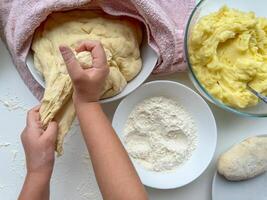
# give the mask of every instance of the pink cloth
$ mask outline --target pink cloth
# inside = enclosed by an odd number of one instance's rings
[[[147,30],[150,46],[158,53],[159,57],[158,63],[153,73],[156,74],[166,74],[185,70],[186,66],[183,57],[183,38],[185,22],[187,21],[188,16],[194,5],[195,0],[108,0],[21,0],[0,0],[0,32],[1,38],[5,41],[20,74],[26,84],[36,97],[40,100],[43,94],[43,89],[34,79],[30,73],[25,63],[26,57],[30,48],[32,37],[36,28],[44,21],[51,12],[76,9],[85,9],[100,8],[105,12],[112,15],[122,15],[132,17],[139,20],[145,24]]]

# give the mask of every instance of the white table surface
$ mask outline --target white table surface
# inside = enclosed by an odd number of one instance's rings
[[[22,185],[25,173],[25,163],[23,150],[20,141],[20,134],[25,124],[26,110],[39,103],[24,84],[16,70],[6,49],[0,40],[0,143],[0,199],[13,200],[17,197]],[[215,155],[213,160],[206,171],[196,180],[187,186],[178,189],[170,190],[158,190],[147,188],[151,200],[211,200],[211,190],[212,178],[215,172],[216,160],[219,154],[235,143],[250,135],[263,134],[267,134],[267,119],[260,119],[242,118],[236,115],[229,113],[210,105],[217,121],[218,131],[218,143]],[[68,200],[101,199],[95,180],[91,165],[76,121],[74,126],[70,133],[66,138],[64,155],[56,160],[56,164],[52,180],[51,189],[51,200]],[[185,73],[149,79],[165,79],[177,81],[192,87],[191,83]],[[2,102],[6,100],[19,102],[20,108],[13,110],[9,110]],[[118,102],[104,105],[104,109],[111,119]],[[193,104],[195,100],[191,100]]]

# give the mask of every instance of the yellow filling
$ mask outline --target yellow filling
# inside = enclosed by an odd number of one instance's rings
[[[244,108],[256,105],[260,100],[247,89],[247,84],[264,95],[267,95],[267,19],[255,16],[254,12],[243,12],[223,6],[218,12],[212,13],[200,19],[193,29],[191,35],[189,47],[190,61],[197,78],[210,94],[224,103],[232,107],[239,108]]]

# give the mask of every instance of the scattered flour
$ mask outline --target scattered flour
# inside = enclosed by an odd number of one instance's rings
[[[19,150],[12,150],[11,152],[13,156],[12,157],[12,161],[15,161],[17,157],[18,151]]]
[[[88,153],[86,153],[81,156],[82,158],[82,162],[87,165],[88,165],[88,164],[91,160],[91,159]]]
[[[134,108],[129,117],[124,128],[124,141],[126,145],[126,148],[130,156],[136,160],[144,167],[153,171],[166,171],[173,170],[190,158],[197,145],[197,130],[196,125],[189,113],[174,100],[164,97],[153,97],[143,101]]]
[[[0,143],[0,148],[5,147],[7,147],[11,145],[11,144],[7,142],[2,142],[4,143]]]
[[[0,103],[8,109],[8,111],[12,111],[19,110],[27,111],[27,107],[24,105],[23,105],[21,101],[19,101],[17,97],[15,98],[10,98],[0,99]]]
[[[5,185],[0,185],[0,191],[4,190],[4,189],[8,187]]]

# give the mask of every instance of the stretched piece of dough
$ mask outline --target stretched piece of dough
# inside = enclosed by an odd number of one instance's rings
[[[110,67],[110,70],[109,75],[106,80],[104,85],[104,89],[102,94],[102,98],[107,98],[111,96],[113,94],[117,94],[126,86],[127,82],[122,74],[119,70],[118,68],[114,67]]]
[[[239,181],[248,179],[254,177],[267,171],[267,136],[265,137],[253,137],[249,138],[234,146],[229,150],[220,156],[218,163],[218,172],[222,175],[227,179],[231,181]]]
[[[78,53],[73,50],[81,40],[99,40],[102,44],[106,53],[108,64],[110,68],[110,73],[104,85],[101,98],[107,98],[115,95],[122,91],[128,81],[132,80],[137,75],[141,69],[142,62],[141,62],[139,46],[142,40],[142,31],[139,23],[128,18],[109,16],[103,13],[88,11],[68,11],[70,12],[52,13],[47,19],[36,31],[33,39],[32,48],[34,55],[34,64],[38,71],[43,74],[46,84],[45,91],[40,110],[41,120],[45,128],[51,120],[56,120],[59,124],[59,135],[57,141],[57,151],[60,156],[63,152],[63,143],[64,137],[68,131],[75,116],[75,110],[71,98],[73,90],[71,80],[67,72],[65,64],[58,48],[60,44],[65,44],[71,47],[77,58],[83,68],[88,68],[92,66],[92,59],[89,52],[82,52]]]

